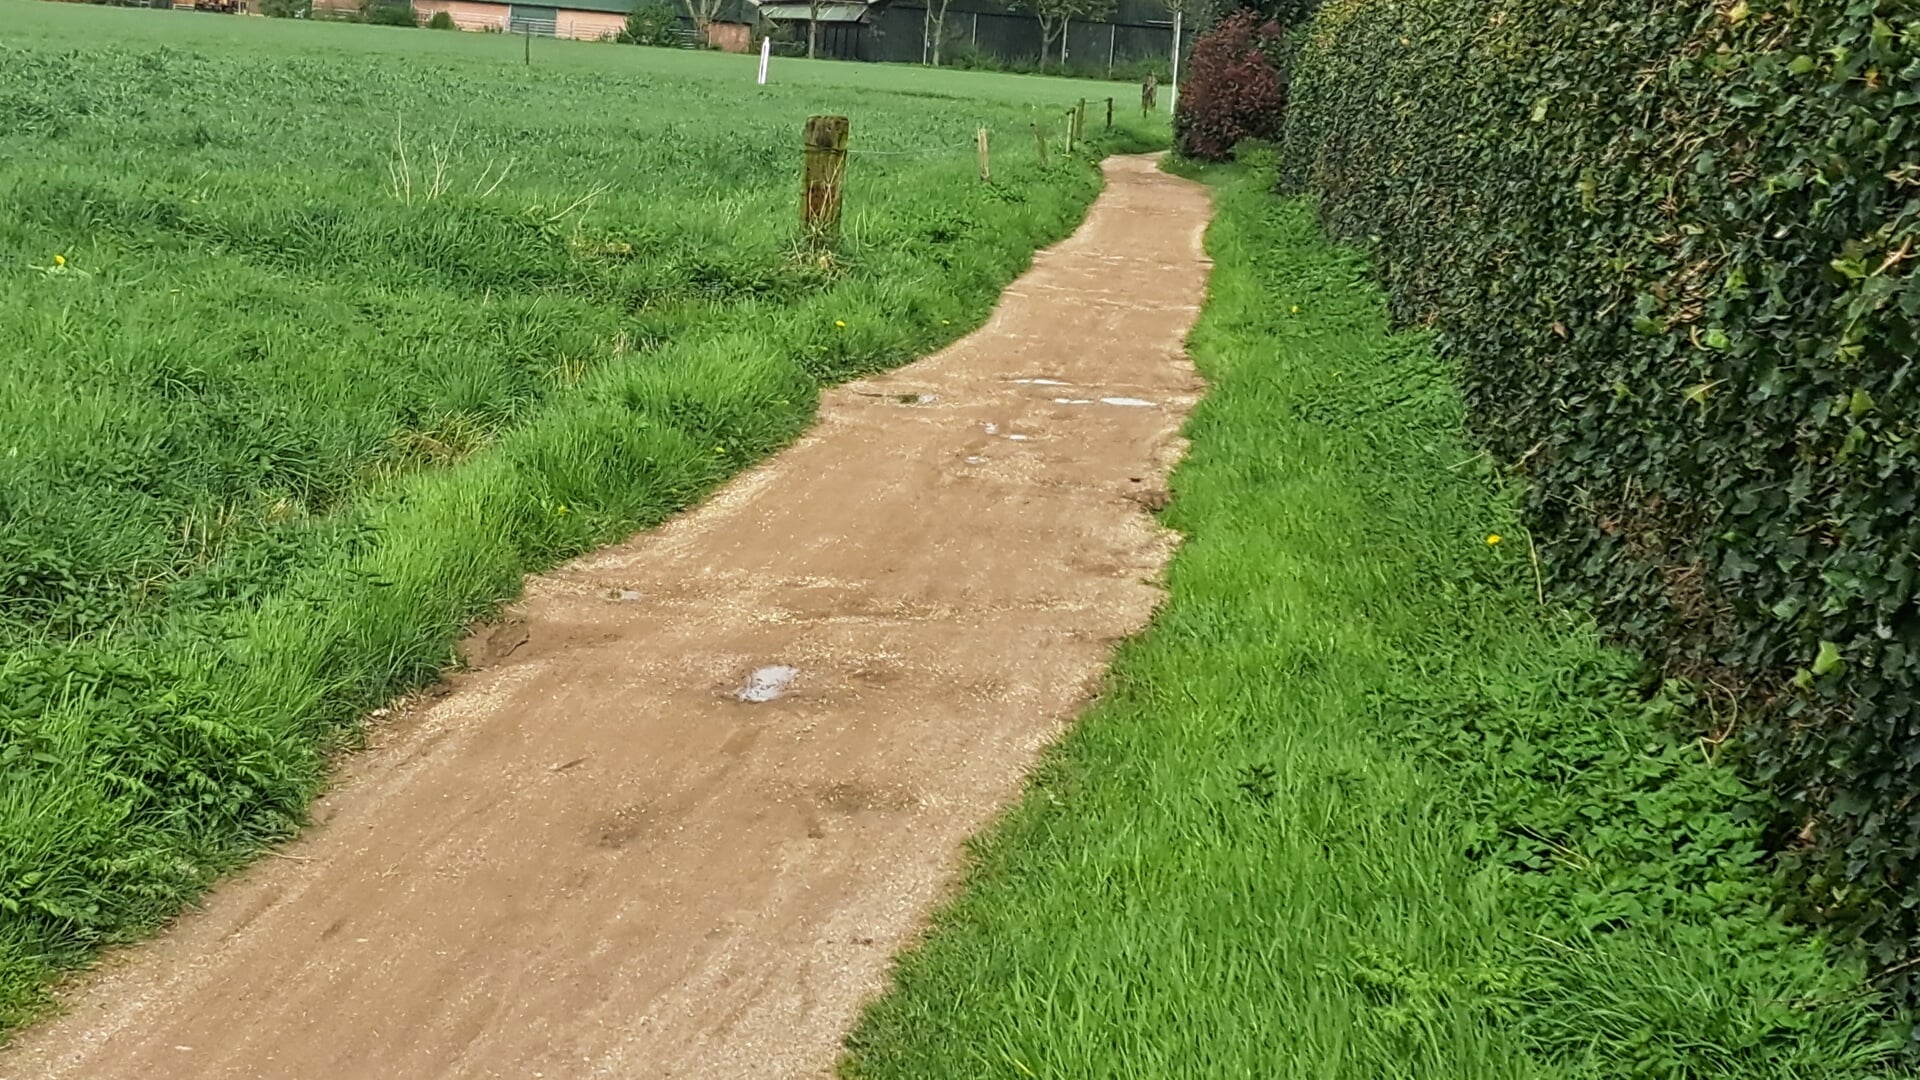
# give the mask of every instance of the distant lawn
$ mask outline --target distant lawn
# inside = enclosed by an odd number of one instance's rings
[[[1188,425],[1193,444],[1165,520],[1189,537],[1170,570],[1171,600],[1146,635],[1122,648],[1107,694],[1042,764],[1022,804],[980,843],[968,884],[851,1039],[845,1076],[910,1080],[993,1077],[1504,1078],[1843,1078],[1871,1073],[1884,1047],[1860,971],[1831,968],[1819,941],[1770,917],[1756,829],[1741,812],[1758,798],[1695,743],[1670,737],[1685,688],[1648,692],[1628,658],[1600,647],[1585,619],[1538,603],[1527,537],[1461,433],[1462,409],[1445,370],[1419,336],[1391,334],[1362,261],[1323,242],[1307,206],[1272,200],[1265,168],[1211,171],[1219,201],[1212,296],[1190,346],[1212,388]]]

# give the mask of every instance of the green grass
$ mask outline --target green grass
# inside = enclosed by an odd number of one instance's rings
[[[1050,80],[784,60],[766,89],[752,85],[755,58],[543,40],[526,67],[520,41],[492,36],[0,0],[0,848],[0,1032],[36,1008],[47,979],[105,943],[140,935],[261,844],[288,834],[323,777],[326,754],[366,709],[442,670],[462,627],[517,592],[521,574],[659,520],[797,434],[811,419],[820,385],[916,357],[978,324],[1036,247],[1068,233],[1099,186],[1090,156],[1164,141],[1164,125],[1097,134],[1092,155],[1039,167],[1028,124],[1059,130],[1062,110],[1089,88]],[[800,129],[809,113],[847,114],[854,132],[843,239],[824,257],[796,241]],[[971,140],[982,124],[998,134],[993,186],[977,182]]]
[[[1453,380],[1419,335],[1393,335],[1363,262],[1321,240],[1309,206],[1271,199],[1266,167],[1217,171],[1211,297],[1189,345],[1211,388],[1187,426],[1192,446],[1164,519],[1188,537],[1169,571],[1170,599],[1147,634],[1121,648],[1106,694],[1040,765],[1022,802],[975,847],[967,883],[852,1036],[843,1074],[861,1078],[1093,1077],[1840,1078],[1875,1073],[1886,1050],[1878,1012],[1858,970],[1830,966],[1818,939],[1771,915],[1753,793],[1680,730],[1686,688],[1644,686],[1628,658],[1600,646],[1587,619],[1538,602],[1527,538],[1482,459],[1467,446]]]

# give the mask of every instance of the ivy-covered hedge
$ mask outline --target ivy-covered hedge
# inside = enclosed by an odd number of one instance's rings
[[[1578,5],[1519,0],[1328,0],[1296,42],[1282,181],[1317,194],[1329,229],[1372,250],[1402,319],[1433,325],[1462,372],[1474,420],[1491,453],[1524,476],[1540,555],[1555,582],[1593,597],[1604,624],[1722,697],[1721,730],[1785,801],[1777,839],[1793,877],[1792,896],[1844,941],[1857,941],[1907,1000],[1920,998],[1920,619],[1915,600],[1920,401],[1915,398],[1920,241],[1920,5],[1913,0],[1594,0]]]

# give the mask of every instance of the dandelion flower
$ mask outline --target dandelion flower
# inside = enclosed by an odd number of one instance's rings
[[[845,321],[841,320],[836,320],[834,325],[839,328],[845,328],[847,325]]]
[[[53,259],[54,265],[57,267],[65,267],[67,260],[63,254],[54,254]]]
[[[1502,542],[1502,538],[1500,534],[1495,533],[1487,535],[1486,542],[1489,546],[1496,546]]]
[[[1291,305],[1291,314],[1297,314],[1301,311],[1299,305]]]

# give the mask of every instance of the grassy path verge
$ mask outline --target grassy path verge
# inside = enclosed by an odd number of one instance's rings
[[[1045,760],[1022,804],[979,845],[968,884],[851,1039],[844,1074],[860,1078],[1087,1077],[1853,1077],[1872,1072],[1883,1048],[1859,972],[1830,967],[1817,940],[1771,917],[1756,828],[1741,812],[1756,796],[1670,723],[1687,705],[1684,687],[1644,688],[1628,658],[1600,647],[1586,621],[1538,602],[1526,538],[1462,434],[1458,395],[1421,337],[1391,334],[1364,263],[1322,241],[1308,207],[1271,199],[1266,169],[1214,172],[1219,204],[1208,246],[1217,263],[1208,307],[1189,344],[1212,389],[1188,425],[1193,445],[1165,519],[1189,537],[1170,572],[1171,599],[1149,633],[1121,649],[1107,695]]]

